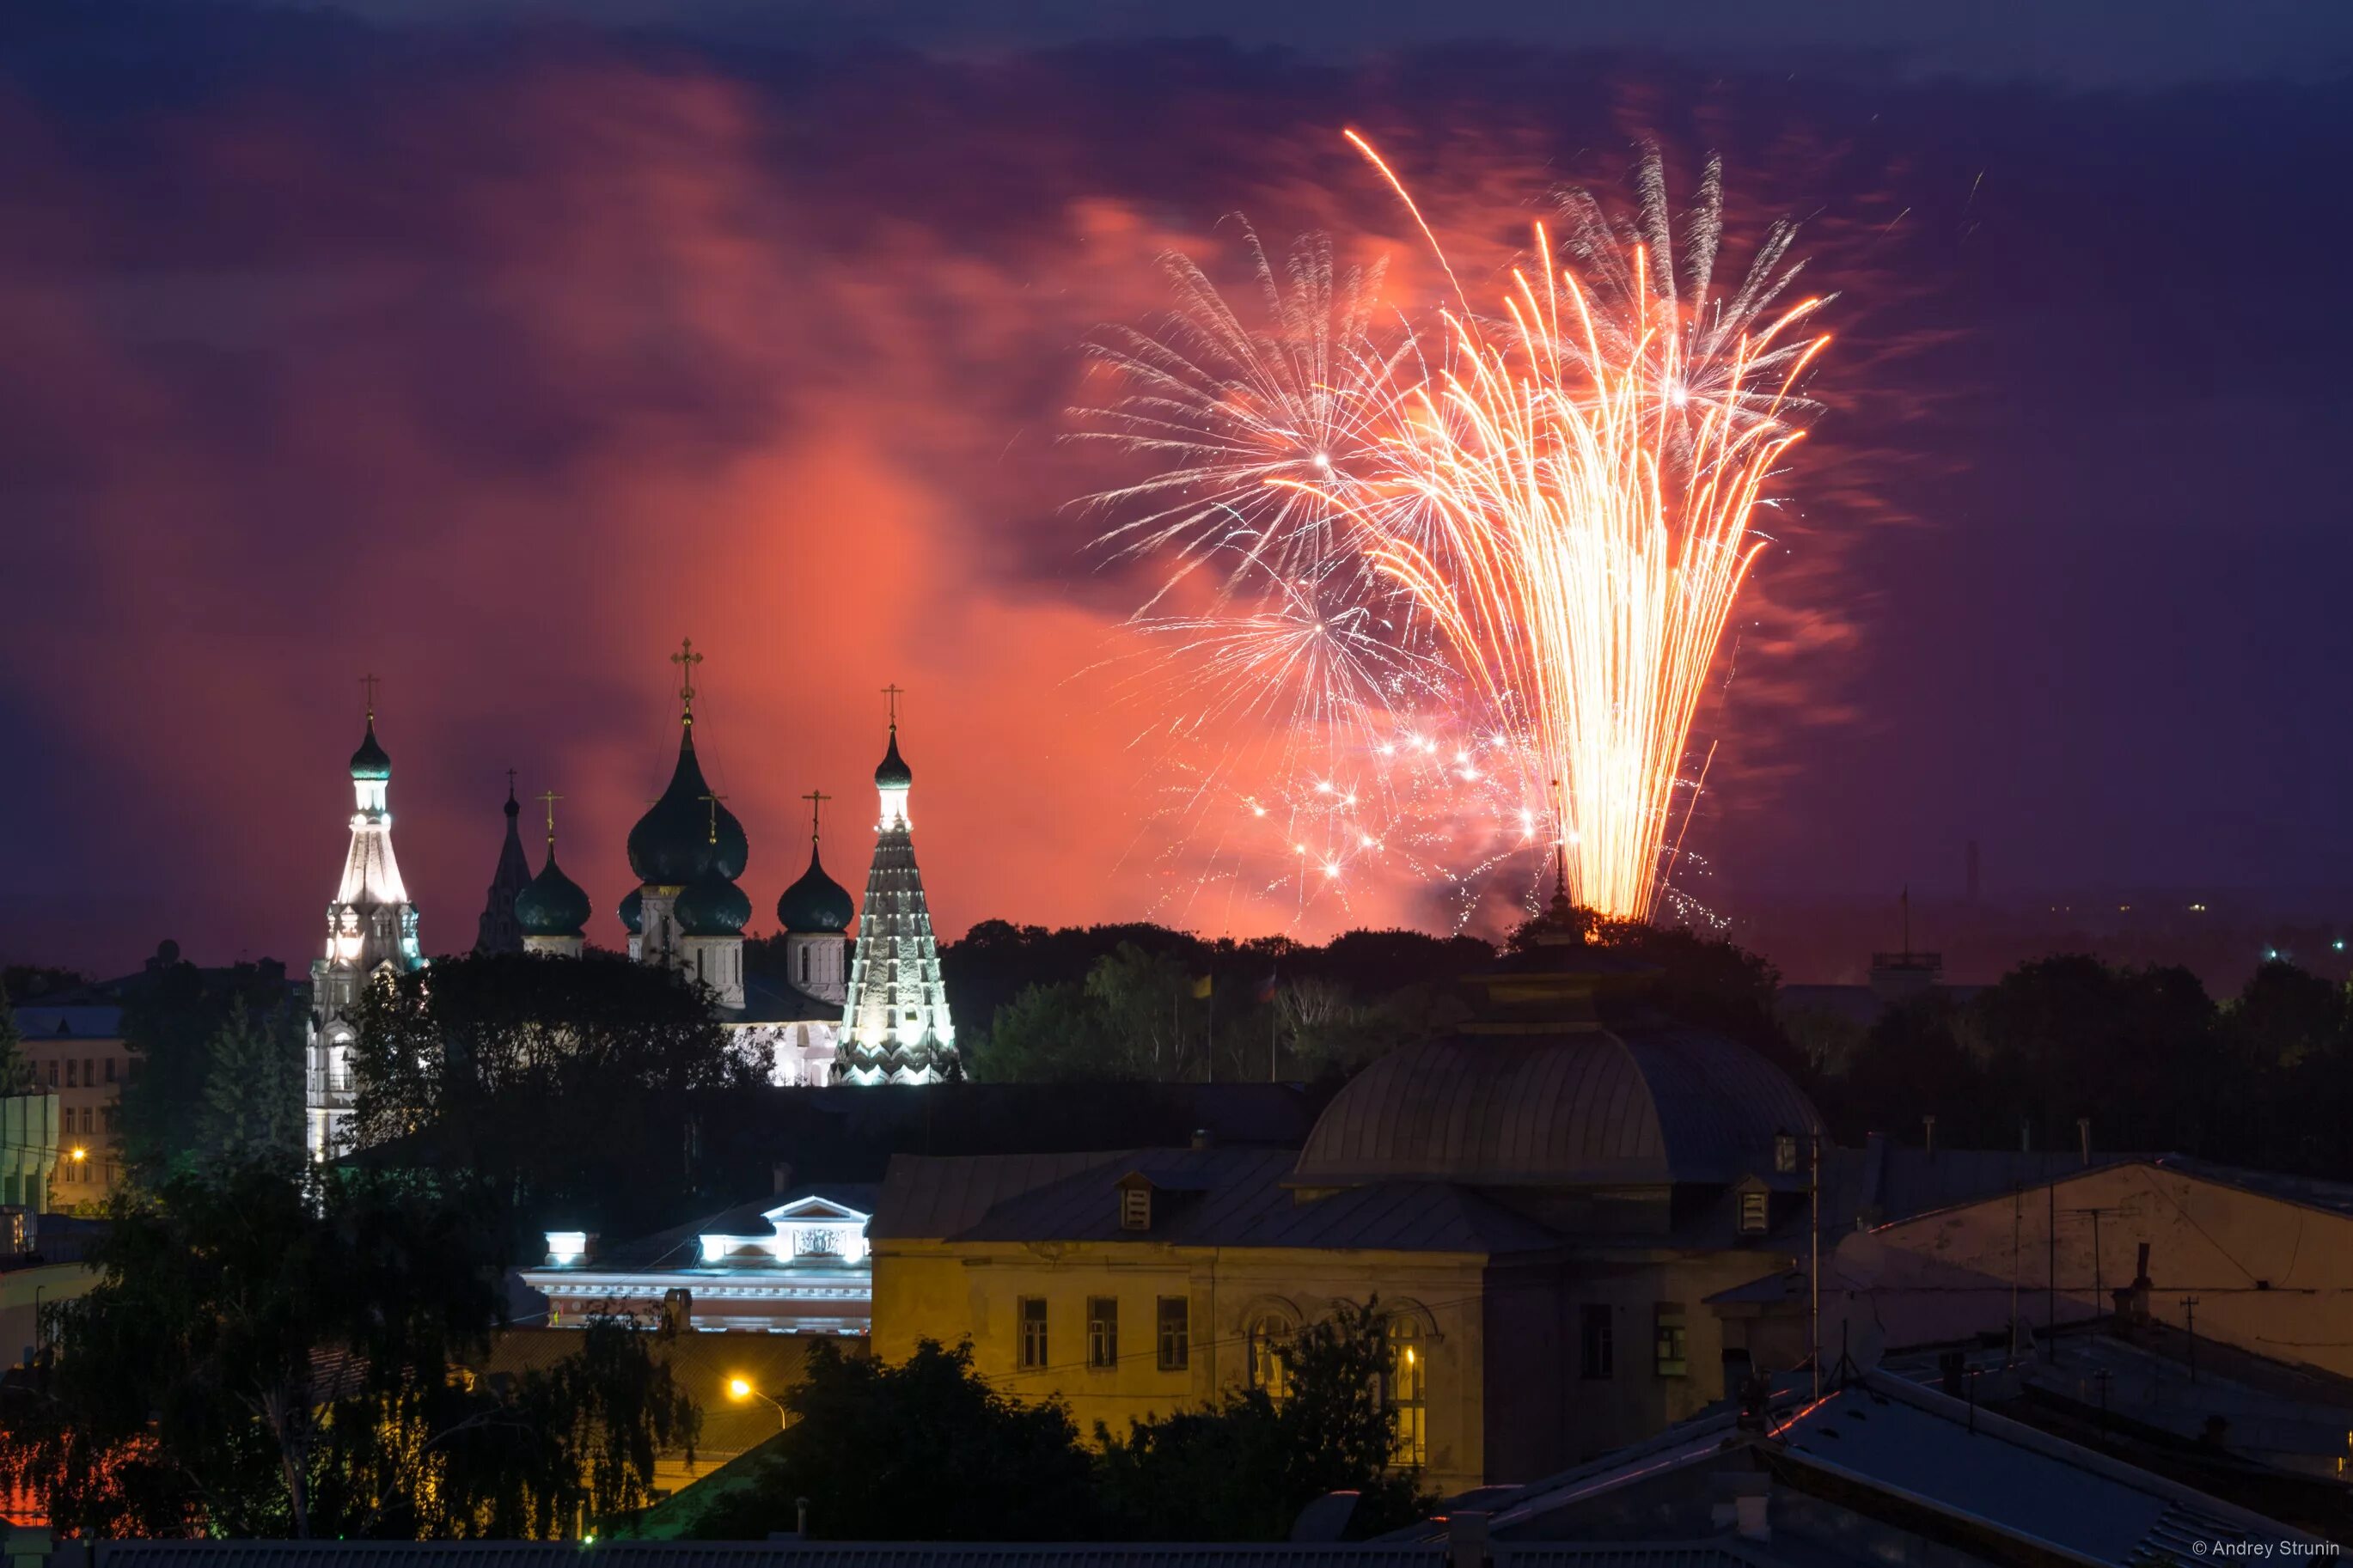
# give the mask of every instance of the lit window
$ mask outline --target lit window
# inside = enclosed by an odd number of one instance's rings
[[[1157,1366],[1163,1372],[1185,1371],[1189,1367],[1189,1297],[1159,1297],[1157,1303]]]
[[[1580,1308],[1580,1340],[1582,1376],[1587,1380],[1606,1381],[1614,1378],[1614,1331],[1611,1309],[1608,1304],[1588,1304]]]
[[[1418,1324],[1410,1319],[1391,1320],[1387,1331],[1389,1352],[1388,1404],[1394,1418],[1393,1464],[1419,1468],[1427,1459],[1426,1361]]]
[[[1247,1331],[1249,1385],[1266,1394],[1270,1399],[1279,1403],[1287,1392],[1287,1373],[1286,1355],[1290,1331],[1287,1323],[1278,1317],[1267,1316],[1256,1320]]]
[[[1654,1357],[1656,1375],[1662,1378],[1681,1378],[1688,1375],[1687,1334],[1684,1308],[1681,1303],[1660,1302],[1654,1308]]]
[[[1043,1298],[1021,1298],[1018,1301],[1018,1365],[1025,1370],[1043,1369],[1049,1363],[1047,1304]]]
[[[1767,1229],[1768,1194],[1759,1187],[1740,1193],[1739,1229],[1744,1235],[1761,1235]]]
[[[1094,1369],[1110,1369],[1115,1367],[1118,1360],[1118,1302],[1116,1297],[1097,1297],[1088,1299],[1088,1366]]]

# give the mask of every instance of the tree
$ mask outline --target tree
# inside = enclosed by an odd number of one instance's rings
[[[453,1178],[461,1173],[498,1193],[518,1231],[530,1232],[549,1210],[616,1226],[656,1225],[692,1191],[696,1174],[681,1152],[693,1145],[691,1094],[765,1084],[771,1063],[739,1053],[715,1021],[708,993],[667,969],[593,952],[576,959],[503,953],[458,958],[370,987],[355,1008],[353,1143],[374,1161],[429,1165]],[[389,1146],[414,1136],[427,1141],[406,1154]]]
[[[460,1353],[480,1348],[498,1319],[501,1259],[481,1215],[384,1177],[307,1173],[299,1163],[245,1163],[211,1178],[171,1177],[151,1196],[122,1200],[92,1262],[102,1279],[87,1296],[46,1309],[47,1352],[29,1375],[0,1387],[0,1479],[33,1492],[58,1526],[83,1534],[271,1536],[554,1533],[586,1505],[637,1506],[649,1495],[654,1447],[692,1436],[693,1408],[624,1327],[585,1333],[580,1355],[505,1390],[474,1384],[456,1373]]]
[[[1263,1389],[1229,1389],[1207,1407],[1134,1423],[1123,1437],[1097,1426],[1103,1507],[1113,1528],[1133,1539],[1282,1541],[1306,1504],[1330,1490],[1354,1489],[1361,1494],[1351,1532],[1369,1535],[1403,1525],[1429,1511],[1411,1472],[1393,1467],[1396,1415],[1384,1397],[1393,1355],[1387,1316],[1375,1301],[1339,1303],[1334,1317],[1303,1328],[1282,1352],[1285,1387],[1279,1402]]]
[[[122,1089],[119,1119],[126,1161],[142,1179],[156,1183],[193,1172],[202,1159],[200,1108],[212,1078],[212,1047],[232,1018],[243,1013],[268,1019],[290,1005],[284,970],[275,960],[208,972],[176,958],[176,950],[169,945],[124,997],[121,1029],[137,1068]]]
[[[280,1007],[262,1015],[241,1006],[234,1011],[208,1044],[207,1077],[196,1115],[195,1153],[205,1163],[231,1166],[299,1156],[305,1136],[301,1026],[290,1008]]]
[[[799,1499],[810,1499],[809,1534],[829,1540],[1050,1541],[1089,1538],[1096,1525],[1090,1461],[1067,1408],[1057,1401],[1024,1405],[974,1373],[969,1344],[949,1349],[925,1340],[906,1362],[894,1365],[845,1355],[828,1341],[814,1346],[804,1382],[783,1397],[793,1423],[762,1452],[750,1485],[709,1507],[691,1526],[704,1540],[756,1540],[795,1527]]]

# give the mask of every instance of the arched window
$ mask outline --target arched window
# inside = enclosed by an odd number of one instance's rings
[[[1247,1328],[1248,1360],[1247,1364],[1250,1387],[1265,1393],[1272,1402],[1280,1404],[1288,1391],[1287,1356],[1292,1326],[1280,1316],[1271,1313],[1255,1318]]]
[[[1391,1318],[1387,1326],[1389,1368],[1388,1396],[1396,1422],[1392,1462],[1399,1466],[1420,1467],[1427,1458],[1427,1349],[1419,1324],[1412,1317],[1401,1316]]]

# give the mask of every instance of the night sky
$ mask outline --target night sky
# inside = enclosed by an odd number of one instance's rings
[[[1338,138],[1361,125],[1403,166],[1484,286],[1556,183],[1622,184],[1636,142],[1655,137],[1686,177],[1718,149],[1739,221],[1798,214],[1839,342],[1710,733],[1721,749],[1694,833],[1716,902],[1958,886],[1963,841],[1983,841],[1989,891],[2154,884],[2304,890],[2353,881],[2345,455],[2353,446],[2344,283],[2353,12],[2287,4],[1620,7],[1309,4],[1167,5],[586,4],[563,13],[480,0],[304,7],[17,0],[0,19],[0,552],[1,958],[121,971],[168,935],[202,961],[310,957],[343,855],[362,671],[379,673],[399,854],[432,951],[469,946],[497,853],[506,769],[563,795],[564,864],[598,900],[592,939],[616,943],[627,826],[665,781],[676,736],[668,652],[696,640],[705,763],[750,833],[756,925],[806,860],[803,792],[833,793],[826,860],[854,889],[869,851],[883,683],[902,684],[917,844],[944,932],[990,916],[1057,922],[1150,916],[1232,934],[1444,918],[1431,889],[1368,875],[1303,906],[1289,888],[1197,881],[1210,852],[1158,812],[1170,763],[1106,666],[1147,575],[1085,549],[1095,524],[1067,505],[1106,470],[1063,441],[1091,329],[1160,307],[1162,248],[1230,264],[1235,211],[1272,237],[1326,226],[1351,259],[1389,255],[1402,296],[1433,287],[1403,216]]]

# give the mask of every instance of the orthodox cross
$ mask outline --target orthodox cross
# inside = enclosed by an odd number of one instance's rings
[[[819,815],[822,804],[833,797],[822,792],[814,790],[801,797],[812,802],[812,844],[818,843],[819,831]]]
[[[718,794],[706,794],[699,797],[710,805],[710,843],[716,845],[716,813],[718,804],[728,797]]]
[[[554,841],[553,809],[554,803],[563,797],[552,791],[548,791],[536,797],[543,804],[545,810],[546,831],[548,842],[552,848]]]
[[[894,683],[881,689],[888,703],[889,720],[891,727],[895,731],[896,718],[896,706],[899,697],[904,694],[904,690]]]
[[[364,689],[364,700],[367,721],[372,723],[374,716],[375,700],[377,688],[381,683],[379,678],[370,673],[359,678]]]
[[[691,705],[695,693],[692,679],[692,668],[702,662],[704,656],[692,652],[691,638],[682,638],[680,653],[670,656],[670,661],[681,668],[681,686],[679,691],[685,715],[691,720]]]
[[[513,798],[518,773],[516,769],[510,767],[506,772],[510,784],[510,799]]]

